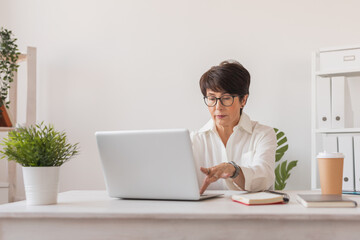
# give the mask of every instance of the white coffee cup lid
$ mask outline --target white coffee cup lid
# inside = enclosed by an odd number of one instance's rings
[[[335,152],[327,152],[326,151],[318,153],[317,158],[344,158],[344,154],[343,153]]]

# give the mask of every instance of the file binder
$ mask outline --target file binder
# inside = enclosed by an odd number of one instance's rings
[[[317,78],[317,84],[316,88],[317,94],[317,116],[318,128],[331,128],[331,82],[329,77],[321,77]]]
[[[355,157],[354,161],[355,179],[355,187],[356,191],[360,191],[360,136],[354,136],[354,159]]]
[[[342,136],[338,136],[339,152],[343,153],[345,157],[344,159],[343,176],[343,190],[349,191],[353,191],[355,190],[354,185],[354,174],[353,143],[353,136],[351,135],[344,135]]]
[[[345,77],[341,76],[337,77],[332,77],[331,80],[331,113],[332,117],[331,120],[331,124],[332,128],[345,128],[345,97]]]
[[[333,135],[323,134],[323,150],[327,152],[338,152],[338,140],[336,135]]]

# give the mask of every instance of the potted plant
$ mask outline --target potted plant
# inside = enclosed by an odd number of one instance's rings
[[[1,158],[6,158],[10,161],[15,161],[22,166],[27,204],[30,205],[37,205],[56,204],[57,200],[59,177],[59,172],[60,166],[73,157],[78,154],[78,143],[74,144],[68,143],[65,132],[56,131],[52,124],[46,125],[43,123],[27,127],[20,127],[9,132],[8,137],[3,139],[1,145],[5,146],[1,152]]]
[[[288,149],[287,138],[285,135],[285,133],[276,128],[274,128],[275,134],[276,132],[277,143],[277,147],[275,157],[278,164],[275,170],[276,181],[275,182],[275,190],[283,190],[286,186],[286,182],[290,176],[290,172],[297,164],[298,160],[290,161],[288,164],[287,160],[280,162],[285,153]]]
[[[19,66],[17,63],[20,54],[17,44],[15,43],[17,39],[12,37],[12,31],[2,28],[0,30],[0,89],[0,106],[1,108],[4,104],[6,108],[9,108],[9,101],[7,97],[8,95],[8,91],[10,87],[10,83],[14,81],[14,72],[16,72]]]

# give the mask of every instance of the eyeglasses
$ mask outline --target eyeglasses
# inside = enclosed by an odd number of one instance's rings
[[[216,106],[218,100],[220,100],[220,101],[222,105],[227,107],[232,105],[235,97],[241,97],[238,95],[225,95],[218,98],[217,98],[214,96],[204,96],[204,101],[207,106],[212,107]]]

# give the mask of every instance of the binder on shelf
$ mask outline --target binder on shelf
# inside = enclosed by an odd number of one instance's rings
[[[344,76],[341,76],[337,77],[332,77],[331,80],[331,111],[332,115],[331,120],[331,124],[332,128],[345,128],[345,97],[345,78]]]
[[[327,152],[338,152],[338,139],[336,135],[333,135],[323,134],[323,150]]]
[[[360,136],[354,136],[354,159],[355,157],[354,161],[355,179],[355,187],[356,191],[360,191]]]
[[[353,148],[353,136],[351,135],[345,135],[341,136],[338,136],[339,152],[343,153],[345,157],[344,159],[343,178],[343,190],[349,191],[353,191],[355,190],[354,183],[354,169]]]
[[[320,77],[316,79],[317,83],[316,89],[317,95],[317,118],[318,128],[331,128],[331,82],[329,77]]]

